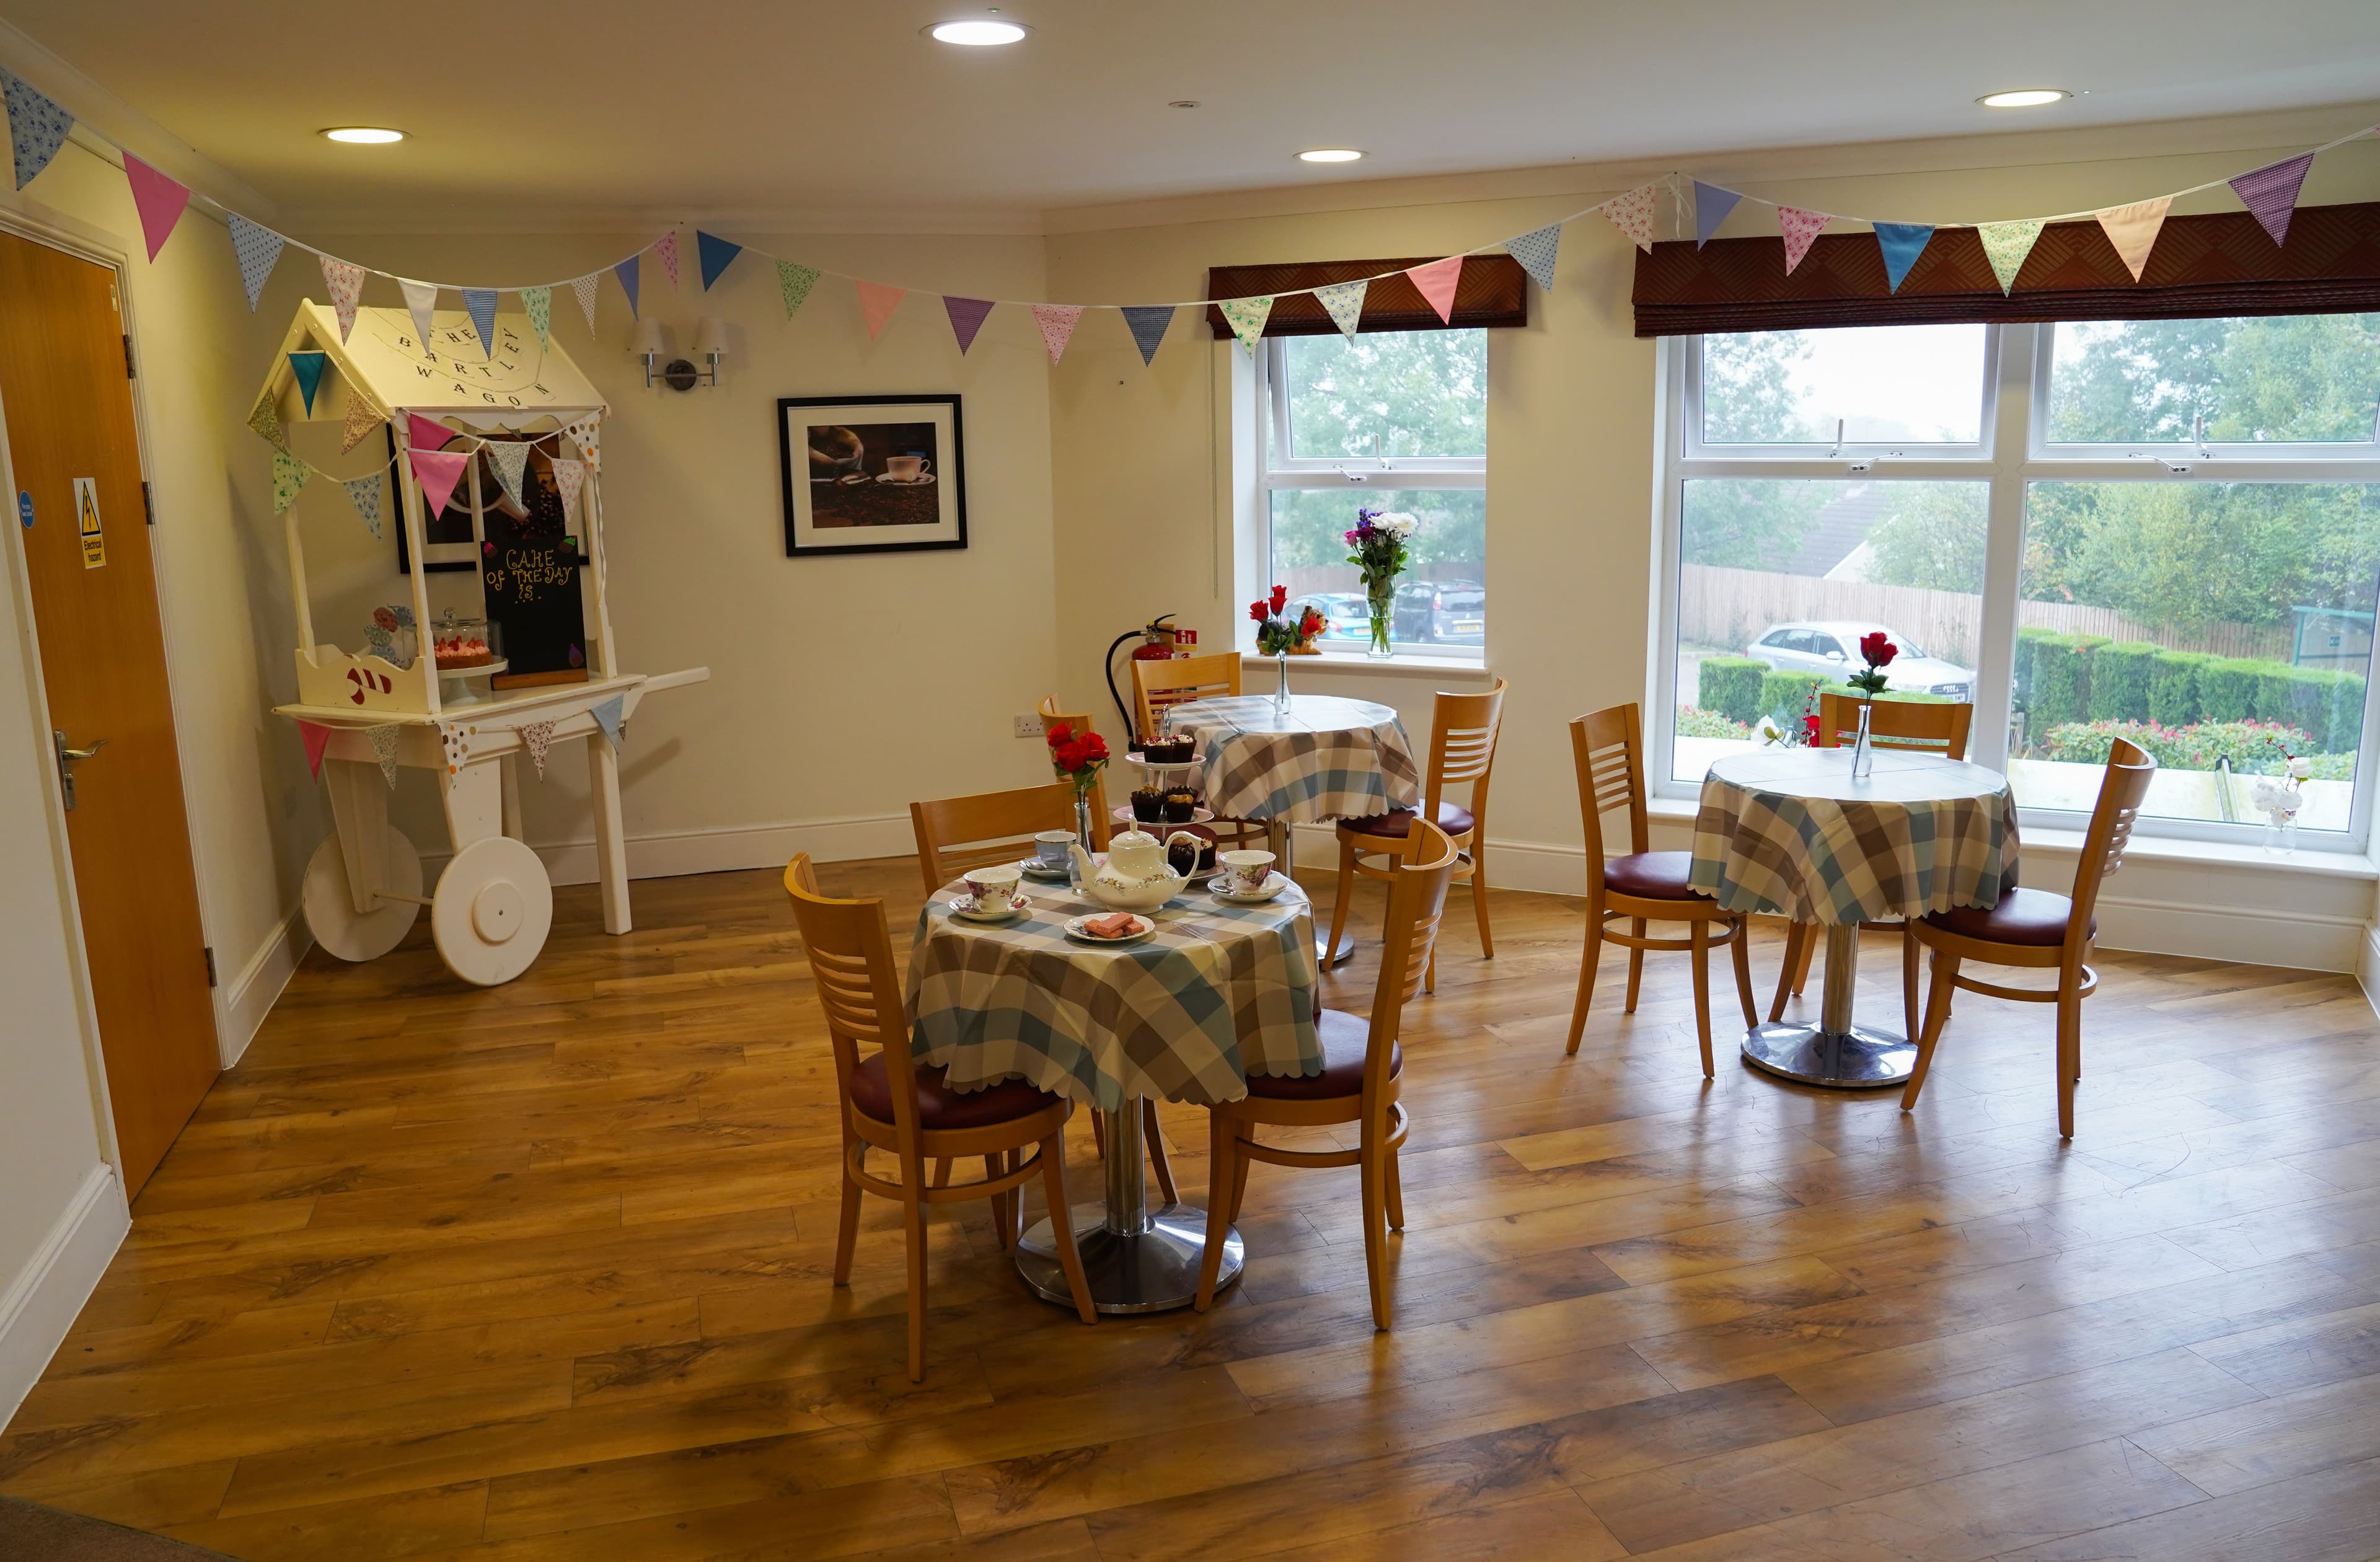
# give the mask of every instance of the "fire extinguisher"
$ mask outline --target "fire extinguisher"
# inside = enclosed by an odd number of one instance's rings
[[[1139,737],[1132,707],[1117,689],[1114,665],[1116,651],[1136,639],[1141,642],[1134,647],[1129,661],[1172,659],[1182,642],[1195,643],[1195,631],[1178,631],[1171,623],[1173,614],[1161,614],[1148,624],[1119,636],[1109,647],[1105,661],[1105,673],[1110,692],[1121,717],[1123,730],[1131,736],[1129,746],[1136,748]]]

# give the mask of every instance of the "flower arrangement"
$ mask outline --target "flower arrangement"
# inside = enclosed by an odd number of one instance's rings
[[[1876,630],[1863,636],[1859,642],[1859,650],[1865,665],[1861,671],[1849,676],[1845,681],[1872,700],[1886,689],[1888,679],[1883,670],[1898,656],[1898,648],[1883,631]]]
[[[1111,758],[1105,740],[1095,732],[1087,730],[1077,737],[1069,723],[1058,722],[1049,727],[1046,738],[1055,773],[1074,788],[1078,800],[1087,799]]]
[[[1284,586],[1274,584],[1268,598],[1249,604],[1248,616],[1257,625],[1257,641],[1259,652],[1269,655],[1302,654],[1309,651],[1315,640],[1328,628],[1328,619],[1310,604],[1303,604],[1294,618],[1287,615],[1287,592]]]
[[[1369,654],[1380,658],[1390,654],[1395,580],[1410,563],[1408,543],[1419,528],[1419,520],[1412,515],[1361,506],[1355,527],[1342,534],[1351,550],[1346,562],[1357,566],[1366,590],[1370,630]]]

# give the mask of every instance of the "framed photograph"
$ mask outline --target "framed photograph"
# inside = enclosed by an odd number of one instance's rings
[[[952,395],[780,398],[778,403],[787,556],[965,548],[967,544],[960,397]]]

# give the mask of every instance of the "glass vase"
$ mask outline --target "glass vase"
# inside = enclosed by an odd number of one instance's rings
[[[1277,688],[1273,697],[1273,704],[1276,716],[1285,719],[1290,715],[1292,709],[1292,698],[1289,677],[1289,655],[1285,653],[1277,653],[1274,657],[1278,669]]]
[[[1394,582],[1393,576],[1378,580],[1366,580],[1369,640],[1366,654],[1375,659],[1386,659],[1393,655],[1392,644]]]
[[[1852,759],[1852,777],[1854,782],[1864,782],[1871,778],[1874,756],[1871,735],[1872,702],[1864,698],[1859,703],[1856,738]]]
[[[2264,834],[2264,848],[2269,856],[2288,856],[2295,851],[2298,828],[2294,812],[2287,815],[2269,817]]]
[[[1080,855],[1069,853],[1069,885],[1079,896],[1083,891],[1084,865],[1094,850],[1093,823],[1089,791],[1078,790],[1075,798],[1076,838]]]

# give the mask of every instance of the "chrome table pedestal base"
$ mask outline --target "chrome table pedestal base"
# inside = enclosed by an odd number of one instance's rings
[[[1855,923],[1828,926],[1821,1017],[1817,1024],[1765,1023],[1745,1032],[1741,1050],[1746,1061],[1769,1073],[1806,1084],[1840,1089],[1869,1089],[1904,1084],[1913,1069],[1916,1049],[1913,1042],[1896,1033],[1853,1023],[1852,1012],[1856,979],[1859,930]]]
[[[1179,1202],[1153,1212],[1147,1205],[1142,1117],[1137,1101],[1128,1099],[1121,1111],[1099,1113],[1107,1155],[1105,1212],[1095,1225],[1085,1225],[1086,1211],[1076,1211],[1076,1240],[1096,1312],[1108,1314],[1155,1312],[1186,1307],[1195,1300],[1206,1241],[1207,1210]],[[1016,1246],[1016,1265],[1027,1287],[1043,1299],[1072,1309],[1075,1299],[1052,1245],[1051,1223],[1046,1218],[1028,1228]],[[1237,1229],[1227,1229],[1217,1287],[1219,1292],[1237,1280],[1245,1264],[1245,1247]]]

